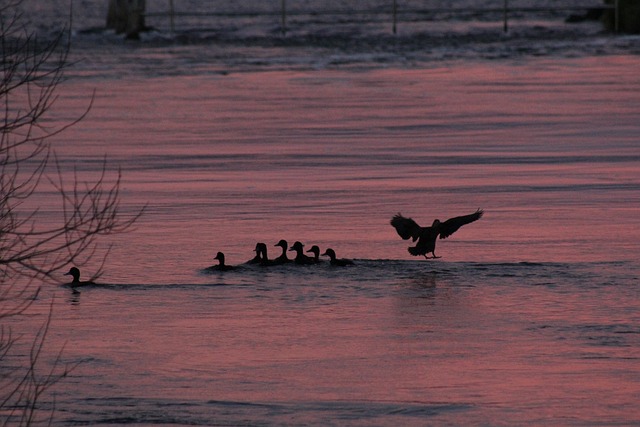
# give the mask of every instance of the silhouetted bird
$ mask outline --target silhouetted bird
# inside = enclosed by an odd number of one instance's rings
[[[405,218],[399,213],[392,218],[390,223],[401,237],[406,240],[412,238],[414,242],[418,240],[416,246],[408,248],[409,253],[415,256],[422,255],[429,260],[427,253],[431,253],[434,258],[439,258],[435,253],[436,238],[444,239],[456,232],[460,227],[475,221],[481,218],[483,214],[482,210],[478,209],[475,213],[468,215],[451,218],[444,222],[435,219],[431,227],[420,227],[415,221],[410,218]]]
[[[274,260],[269,260],[267,253],[267,245],[263,243],[258,243],[256,246],[256,251],[260,257],[260,265],[262,266],[266,266],[275,265]]]
[[[296,256],[294,260],[295,264],[305,265],[314,264],[313,258],[307,256],[303,253],[303,249],[304,245],[300,242],[296,241],[292,247],[288,250],[292,251],[296,251]]]
[[[235,269],[235,267],[230,265],[226,265],[225,262],[225,256],[222,252],[218,252],[214,258],[215,259],[219,261],[219,264],[207,268],[207,270],[216,271],[227,271]]]
[[[323,260],[319,258],[320,254],[320,249],[317,245],[313,245],[310,249],[305,252],[309,253],[313,253],[314,255],[314,257],[312,259],[314,263],[321,263],[324,261]]]
[[[288,259],[287,254],[288,244],[286,240],[282,239],[276,244],[274,246],[283,248],[282,249],[282,251],[281,255],[274,259],[273,262],[274,265],[283,264],[287,263],[292,261]]]
[[[257,242],[254,250],[256,254],[252,259],[246,262],[246,264],[258,264],[262,262],[260,247],[264,245],[266,250],[266,245],[263,243],[258,243]]]
[[[73,279],[72,280],[68,285],[72,287],[76,287],[90,285],[94,285],[95,283],[91,281],[80,281],[80,273],[79,269],[75,267],[71,267],[69,271],[63,275],[71,275]]]
[[[328,248],[323,255],[325,256],[329,256],[330,258],[330,264],[333,266],[345,266],[354,265],[353,261],[349,259],[338,259],[336,258],[336,254],[334,250],[330,248]]]

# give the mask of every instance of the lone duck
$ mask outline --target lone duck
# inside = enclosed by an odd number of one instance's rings
[[[412,238],[414,242],[418,240],[416,245],[408,248],[409,253],[415,256],[422,255],[427,259],[434,258],[441,258],[435,255],[436,238],[444,239],[456,232],[462,226],[478,220],[482,217],[483,211],[479,208],[474,214],[455,217],[442,222],[437,219],[434,220],[432,226],[428,227],[420,227],[413,219],[404,217],[399,213],[391,219],[390,224],[394,227],[401,238],[406,240]],[[427,253],[431,253],[432,257],[427,256]]]
[[[63,275],[71,275],[72,277],[72,281],[67,285],[75,288],[76,287],[84,286],[89,285],[94,285],[95,283],[91,281],[80,281],[80,271],[79,269],[75,267],[71,267],[69,271]]]
[[[234,266],[228,265],[225,264],[225,257],[224,253],[220,252],[217,252],[216,256],[213,258],[219,261],[219,264],[207,268],[207,270],[216,271],[225,271],[234,270],[235,268]]]
[[[305,252],[309,253],[313,253],[314,255],[313,259],[312,257],[313,263],[321,263],[324,261],[318,257],[320,257],[320,249],[317,245],[313,245],[310,249]]]
[[[289,250],[296,252],[296,256],[294,260],[295,263],[301,265],[307,265],[314,264],[313,258],[308,256],[303,253],[304,249],[303,250],[304,245],[301,242],[297,241],[293,244]]]
[[[287,256],[287,254],[288,244],[286,240],[283,239],[273,246],[277,247],[281,247],[282,248],[282,252],[280,256],[279,256],[273,260],[273,264],[276,265],[285,264],[291,262],[291,261]]]
[[[336,258],[336,254],[334,250],[330,248],[328,248],[323,255],[325,256],[329,256],[330,258],[330,264],[333,266],[341,266],[339,267],[345,266],[354,265],[353,261],[349,259],[338,259]]]

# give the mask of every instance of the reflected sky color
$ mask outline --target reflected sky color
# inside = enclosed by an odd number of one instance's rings
[[[487,216],[440,245],[449,260],[490,261],[593,261],[626,259],[637,238],[632,212],[638,207],[637,142],[638,80],[634,72],[637,58],[613,57],[605,65],[597,59],[538,61],[533,64],[460,64],[425,70],[378,70],[366,72],[283,72],[117,81],[76,81],[63,88],[85,106],[87,94],[95,87],[97,95],[90,117],[65,135],[55,149],[68,167],[90,168],[105,152],[110,162],[124,168],[124,203],[133,207],[148,203],[148,211],[135,233],[123,237],[121,241],[151,245],[161,265],[178,258],[186,271],[193,271],[218,250],[226,251],[228,261],[235,264],[250,258],[255,241],[277,242],[280,238],[336,246],[339,255],[351,257],[406,259],[405,245],[387,224],[398,210],[424,224],[484,208]],[[172,283],[184,274],[141,258],[148,279]],[[159,227],[172,238],[155,238]]]
[[[123,167],[122,203],[125,210],[148,209],[133,232],[105,240],[114,245],[99,286],[73,295],[52,285],[45,292],[56,295],[50,347],[55,350],[65,343],[64,361],[82,363],[56,390],[60,424],[140,419],[143,424],[269,423],[280,425],[341,423],[357,425],[495,424],[583,424],[636,423],[640,418],[636,403],[640,388],[637,246],[640,235],[636,217],[640,202],[638,166],[638,57],[449,63],[423,69],[380,69],[365,71],[271,72],[121,79],[80,78],[62,85],[65,97],[60,119],[75,116],[95,88],[96,99],[88,119],[56,139],[56,150],[64,170],[92,177],[106,152],[109,163]],[[273,269],[248,268],[232,274],[202,274],[220,249],[232,265],[249,260],[257,240],[268,244],[271,258],[279,253],[273,245],[282,238],[336,249],[339,257],[355,258],[358,265],[348,271],[317,267]],[[472,212],[480,206],[486,215],[437,245],[440,261],[413,259],[388,222],[398,210],[422,224]],[[48,303],[33,308],[46,313]]]

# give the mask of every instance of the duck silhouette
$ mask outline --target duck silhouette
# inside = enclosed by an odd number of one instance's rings
[[[263,243],[257,242],[254,251],[256,254],[253,258],[245,263],[246,264],[260,264],[262,261],[262,257],[260,247],[264,246],[266,251],[266,245]]]
[[[88,285],[92,285],[96,284],[92,281],[80,281],[80,270],[76,267],[71,267],[69,271],[63,275],[72,275],[72,281],[66,285],[76,288],[75,287],[85,286]]]
[[[216,256],[213,258],[219,261],[220,262],[216,265],[211,266],[207,268],[207,270],[214,271],[227,271],[234,270],[236,267],[230,265],[226,265],[225,262],[225,257],[224,253],[220,252],[217,252]]]
[[[276,247],[280,247],[282,248],[282,252],[280,256],[279,256],[273,260],[273,264],[276,265],[285,264],[291,262],[291,261],[287,256],[287,254],[288,244],[286,240],[283,239],[274,245]]]
[[[255,249],[260,257],[260,265],[263,266],[268,266],[275,265],[274,260],[270,260],[268,257],[267,250],[267,245],[263,243],[258,243]]]
[[[437,219],[435,219],[430,227],[420,227],[413,219],[404,217],[399,213],[391,219],[390,224],[394,227],[401,238],[406,240],[411,238],[414,242],[418,241],[416,245],[408,248],[409,253],[415,256],[423,255],[426,259],[433,258],[441,258],[435,255],[436,238],[444,239],[450,236],[458,230],[462,226],[478,220],[483,216],[483,211],[479,208],[474,214],[455,217],[442,222]],[[426,253],[431,253],[433,257],[428,257]]]
[[[321,263],[324,261],[318,257],[320,257],[320,249],[317,245],[313,245],[310,249],[305,252],[309,253],[313,253],[314,255],[314,257],[312,259],[314,263]]]
[[[314,264],[313,258],[305,255],[304,252],[304,246],[301,242],[297,241],[288,249],[291,251],[295,251],[297,256],[293,259],[295,263],[301,265],[307,265]]]
[[[330,248],[328,248],[323,255],[325,256],[329,256],[330,260],[330,265],[335,266],[345,266],[354,265],[353,261],[349,259],[340,259],[336,258],[336,254],[334,250]]]

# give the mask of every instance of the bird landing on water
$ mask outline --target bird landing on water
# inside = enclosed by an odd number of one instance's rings
[[[430,227],[420,227],[413,219],[404,217],[399,213],[391,219],[390,224],[394,227],[401,238],[406,240],[411,238],[415,243],[417,239],[417,245],[408,248],[409,253],[415,256],[423,255],[426,259],[434,258],[441,258],[435,255],[436,238],[444,239],[456,232],[462,226],[478,220],[482,217],[483,211],[479,208],[474,214],[467,215],[451,218],[443,222],[435,219]],[[432,257],[427,256],[428,252],[432,254]]]

